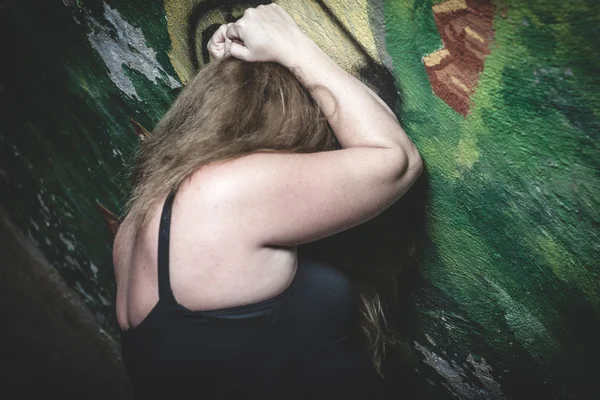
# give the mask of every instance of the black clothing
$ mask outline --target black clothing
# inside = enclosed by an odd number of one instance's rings
[[[137,399],[178,399],[247,398],[315,399],[324,398],[373,399],[378,397],[376,379],[365,349],[359,344],[354,336],[357,322],[357,296],[346,276],[336,268],[323,262],[299,259],[296,275],[290,287],[276,297],[257,303],[212,311],[191,311],[177,303],[171,291],[169,273],[169,236],[171,209],[174,195],[170,194],[164,205],[160,223],[158,261],[159,301],[146,318],[137,326],[121,333],[123,359],[132,382]]]

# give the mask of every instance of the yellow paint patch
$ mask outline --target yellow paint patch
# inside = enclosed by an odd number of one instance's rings
[[[448,0],[448,1],[432,6],[434,13],[447,13],[456,11],[468,8],[466,0]]]
[[[355,71],[366,63],[366,55],[360,51],[327,14],[316,2],[311,1],[285,0],[281,0],[277,3],[282,6],[294,19],[305,33],[338,64],[347,71]]]
[[[456,177],[462,177],[460,170],[466,168],[471,169],[478,160],[479,156],[479,150],[477,140],[475,135],[471,134],[462,136],[458,143],[455,159],[458,168],[456,171]]]
[[[189,46],[186,37],[186,28],[188,24],[187,17],[191,14],[194,4],[199,2],[194,0],[165,0],[164,5],[167,22],[167,28],[171,41],[171,49],[168,53],[169,58],[173,67],[182,83],[186,84],[191,77],[192,71],[192,64],[189,58]]]
[[[470,93],[470,89],[462,82],[457,78],[454,76],[451,77],[451,82],[462,90],[466,93]]]
[[[544,233],[536,238],[534,245],[534,250],[538,255],[544,264],[550,268],[556,277],[562,281],[576,286],[584,293],[588,300],[597,307],[600,307],[600,284],[598,277],[588,271],[584,266],[576,264],[572,256],[562,245],[558,243],[547,233],[543,232]]]
[[[377,47],[377,40],[375,36],[369,20],[370,15],[369,0],[323,0],[327,7],[348,31],[355,40],[359,42],[368,55],[376,61],[381,63],[379,53]]]
[[[446,57],[450,54],[448,50],[446,49],[442,49],[440,50],[430,54],[423,57],[423,62],[424,62],[426,66],[431,67],[439,64]]]
[[[472,29],[468,26],[466,28],[465,26],[465,31],[468,35],[481,42],[482,43],[484,43],[484,39]]]

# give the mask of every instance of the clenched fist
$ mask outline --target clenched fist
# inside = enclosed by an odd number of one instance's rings
[[[228,53],[235,58],[250,62],[277,62],[287,67],[292,67],[299,53],[300,48],[308,39],[304,34],[290,15],[277,4],[273,3],[268,5],[261,5],[255,8],[248,8],[244,13],[243,17],[234,23],[222,25],[212,37],[207,46],[211,55],[216,58],[220,58]]]

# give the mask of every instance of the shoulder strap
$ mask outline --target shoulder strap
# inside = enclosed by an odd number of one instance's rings
[[[175,195],[175,191],[172,191],[168,196],[164,204],[160,221],[158,247],[158,275],[159,297],[159,301],[166,301],[172,303],[176,302],[170,285],[169,260],[170,227],[172,207]]]

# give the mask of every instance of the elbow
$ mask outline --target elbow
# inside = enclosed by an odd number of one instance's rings
[[[401,148],[394,152],[395,156],[395,162],[391,165],[395,165],[393,176],[393,185],[397,198],[401,197],[413,184],[420,176],[422,174],[424,167],[422,159],[416,147],[411,146],[411,149]]]
[[[422,159],[418,151],[414,145],[411,145],[410,148],[400,147],[395,153],[396,162],[393,164],[397,166],[395,175],[397,180],[402,181],[408,180],[413,181],[417,179],[421,174],[424,168]]]
[[[424,167],[423,161],[419,152],[414,145],[412,151],[407,155],[408,161],[408,169],[414,177],[414,181],[422,174]]]

